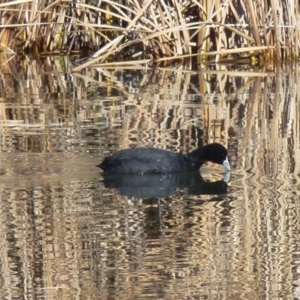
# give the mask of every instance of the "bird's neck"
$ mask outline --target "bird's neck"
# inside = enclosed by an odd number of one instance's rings
[[[206,160],[202,158],[204,157],[203,149],[201,148],[197,149],[195,149],[195,150],[191,152],[186,155],[187,161],[190,169],[194,170],[198,170],[202,165],[205,161]]]

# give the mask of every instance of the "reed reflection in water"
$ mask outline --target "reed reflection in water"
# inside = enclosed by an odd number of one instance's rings
[[[67,93],[61,98],[42,101],[30,98],[5,98],[1,106],[0,228],[1,236],[0,261],[0,299],[246,299],[294,299],[300,297],[299,186],[299,114],[300,110],[296,72],[274,77],[232,77],[221,75],[213,80],[219,86],[207,85],[209,92],[205,97],[202,84],[212,81],[202,75],[177,75],[175,81],[162,86],[157,83],[148,86],[137,94],[126,93],[100,99],[69,102]],[[122,177],[108,178],[95,167],[108,153],[124,148],[144,145],[185,152],[212,141],[221,142],[228,146],[232,168],[230,181],[224,179],[224,170],[206,165],[201,173],[180,175],[161,175],[150,178]]]

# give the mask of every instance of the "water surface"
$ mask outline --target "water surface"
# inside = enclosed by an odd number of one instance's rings
[[[221,72],[214,75],[199,73],[157,71],[155,76],[150,72],[120,73],[106,70],[106,79],[99,85],[85,82],[76,76],[43,74],[27,78],[25,73],[19,74],[18,80],[12,85],[3,74],[0,80],[2,89],[0,129],[1,135],[0,178],[0,241],[0,295],[1,299],[262,299],[296,299],[300,297],[299,186],[299,111],[297,72],[258,75],[228,76]],[[228,147],[232,170],[229,181],[224,179],[226,173],[222,167],[207,165],[199,174],[188,176],[167,175],[140,178],[128,177],[107,178],[95,166],[108,154],[123,148],[147,145],[179,152],[187,152],[210,142],[220,142]]]

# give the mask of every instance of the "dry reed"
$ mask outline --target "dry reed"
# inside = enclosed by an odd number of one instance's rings
[[[248,63],[254,64],[261,63],[267,60],[293,60],[298,59],[299,51],[299,5],[297,0],[254,1],[250,0],[229,0],[224,2],[207,0],[196,1],[166,0],[157,1],[146,0],[142,3],[134,0],[104,1],[96,0],[92,1],[84,0],[80,2],[63,0],[38,1],[28,0],[20,0],[12,1],[0,0],[0,50],[5,51],[12,51],[20,53],[43,54],[69,54],[75,51],[90,59],[74,67],[74,71],[78,71],[90,65],[108,65],[116,62],[120,65],[124,62],[138,62],[144,65],[154,62],[159,65],[170,63],[171,60],[182,60],[192,57],[197,57],[198,64],[205,62],[236,62],[248,58]]]

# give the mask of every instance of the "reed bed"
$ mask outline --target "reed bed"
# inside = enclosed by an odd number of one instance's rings
[[[203,0],[199,1],[163,0],[159,1],[147,0],[143,1],[125,0],[114,1],[86,0],[81,1],[57,0],[42,1],[24,0],[7,1],[1,0],[0,5],[0,50],[5,51],[35,54],[63,54],[80,53],[85,57],[89,57],[89,61],[79,61],[74,68],[75,72],[92,65],[112,65],[116,63],[147,64],[165,65],[178,60],[183,60],[195,57],[197,63],[205,62],[261,64],[267,60],[297,60],[299,56],[299,3],[295,0],[256,1],[248,0],[236,1],[238,0],[219,1]]]

